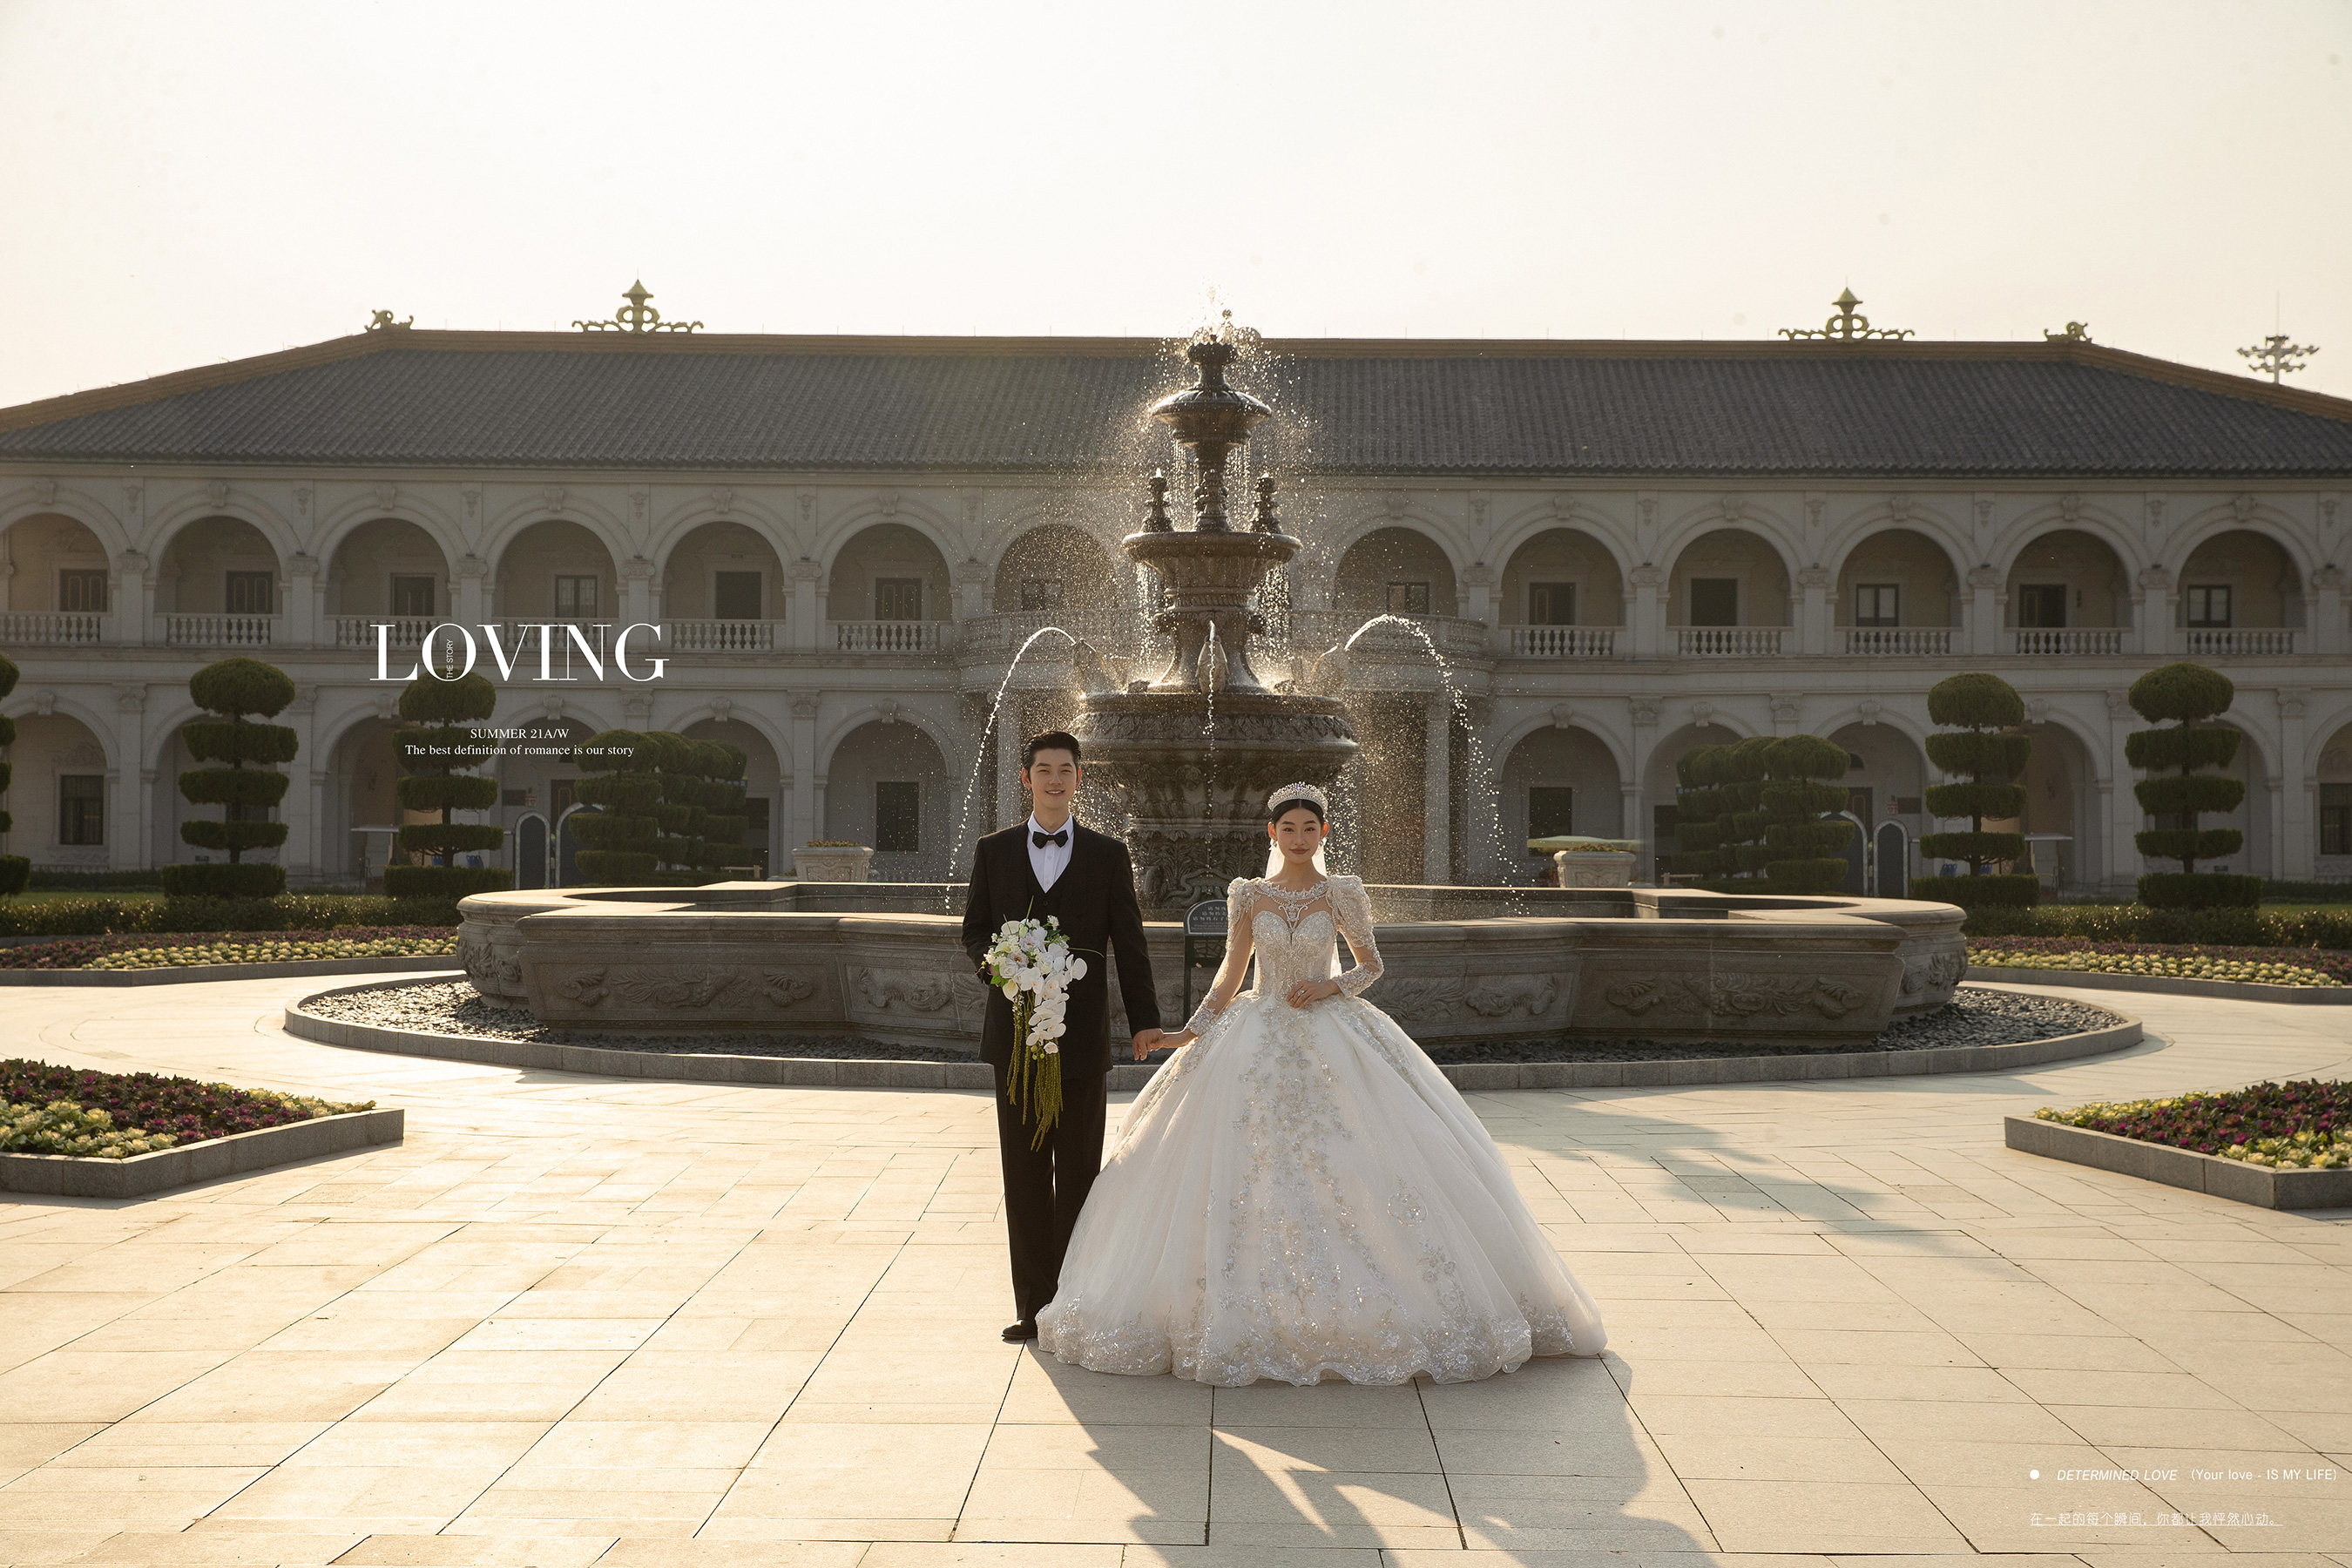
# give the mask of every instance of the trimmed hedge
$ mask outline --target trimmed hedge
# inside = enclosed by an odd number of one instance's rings
[[[497,806],[500,791],[495,778],[473,775],[469,770],[496,754],[496,736],[472,722],[493,716],[498,692],[487,677],[475,672],[448,680],[427,670],[403,689],[397,710],[411,726],[400,731],[394,743],[405,773],[395,784],[395,796],[404,811],[439,812],[440,821],[401,826],[397,837],[402,850],[438,857],[443,864],[386,868],[384,888],[388,896],[454,899],[511,888],[511,874],[493,868],[467,868],[455,862],[457,853],[497,850],[503,844],[503,830],[493,825],[458,824],[453,816],[457,810],[487,810]]]
[[[0,937],[100,935],[121,932],[241,932],[289,931],[330,931],[341,926],[455,926],[461,922],[455,901],[443,900],[399,900],[377,896],[289,894],[268,900],[172,899],[159,901],[98,898],[0,906]]]
[[[2038,876],[2031,873],[1976,876],[1932,876],[1913,878],[1907,885],[1906,898],[1948,902],[1969,910],[2032,906],[2038,902],[2041,889]],[[1985,835],[1988,838],[2010,836]]]
[[[2241,908],[2189,910],[2151,908],[2144,905],[2085,904],[2021,908],[1980,907],[1969,910],[1962,929],[1969,937],[2076,937],[2106,942],[2352,951],[2352,910],[2292,911]]]
[[[20,893],[26,889],[31,874],[31,862],[27,857],[0,856],[0,897]],[[0,657],[0,698],[4,698],[15,688],[20,678],[19,668],[4,657]],[[14,720],[0,714],[0,749],[14,743],[16,731]],[[12,768],[7,762],[0,760],[0,796],[8,791]],[[13,825],[10,813],[0,808],[0,833],[6,833]]]
[[[52,870],[34,870],[28,886],[35,890],[127,891],[162,892],[163,887],[157,869],[135,869],[92,871]]]
[[[205,863],[167,865],[159,868],[162,887],[169,899],[267,900],[283,891],[285,868],[272,863]]]
[[[299,733],[293,727],[249,722],[248,716],[273,717],[295,700],[296,685],[282,670],[256,659],[238,656],[201,668],[189,679],[189,692],[208,716],[182,725],[181,739],[196,761],[227,764],[182,772],[179,791],[191,804],[223,806],[223,818],[195,818],[181,824],[180,838],[192,847],[226,853],[226,865],[203,862],[163,868],[164,890],[174,898],[266,898],[284,891],[285,869],[278,864],[241,862],[245,850],[284,846],[289,825],[238,816],[237,812],[268,810],[279,805],[291,781],[274,765],[292,762],[298,752]]]

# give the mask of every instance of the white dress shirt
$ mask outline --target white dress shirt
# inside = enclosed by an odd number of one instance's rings
[[[1069,864],[1075,845],[1076,826],[1075,817],[1068,819],[1058,831],[1067,833],[1065,843],[1038,845],[1034,836],[1046,831],[1033,815],[1024,825],[1025,841],[1032,868],[1041,889],[1050,889]]]

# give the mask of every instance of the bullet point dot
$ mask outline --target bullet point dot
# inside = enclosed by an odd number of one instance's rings
[[[2028,1471],[2030,1479],[2038,1480],[2040,1474],[2038,1468]]]

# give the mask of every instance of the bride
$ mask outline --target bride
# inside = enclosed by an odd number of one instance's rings
[[[1362,881],[1324,873],[1328,799],[1311,784],[1288,784],[1269,798],[1267,876],[1230,884],[1228,950],[1209,998],[1168,1045],[1182,1047],[1140,1093],[1075,1226],[1054,1301],[1037,1315],[1041,1344],[1061,1359],[1104,1373],[1176,1375],[1223,1386],[1274,1379],[1304,1385],[1329,1377],[1370,1384],[1473,1380],[1516,1368],[1533,1355],[1598,1354],[1606,1340],[1598,1312],[1528,1210],[1496,1145],[1457,1092],[1392,1019],[1360,996],[1382,973]],[[1339,972],[1334,931],[1346,937],[1356,965]],[[1240,991],[1254,954],[1258,989]]]

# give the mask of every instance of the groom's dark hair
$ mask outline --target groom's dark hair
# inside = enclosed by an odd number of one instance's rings
[[[1074,763],[1081,761],[1080,744],[1075,737],[1066,731],[1056,730],[1041,732],[1031,737],[1024,745],[1023,763],[1024,769],[1034,765],[1036,755],[1041,750],[1063,750],[1069,752]]]

